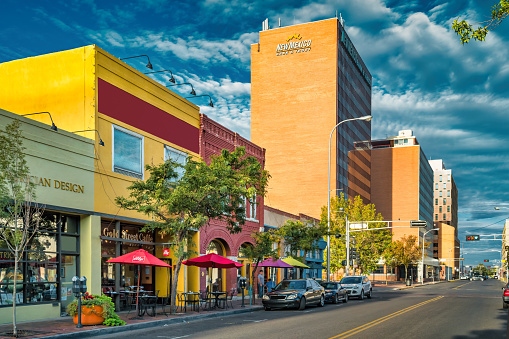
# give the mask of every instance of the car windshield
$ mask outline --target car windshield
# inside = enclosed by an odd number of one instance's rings
[[[342,285],[343,284],[357,284],[361,283],[362,279],[361,277],[346,277],[341,280]]]
[[[306,282],[304,281],[282,281],[276,286],[275,290],[286,290],[301,289],[305,289],[306,287]]]
[[[322,283],[321,285],[326,289],[335,289],[337,288],[337,284],[335,283]]]

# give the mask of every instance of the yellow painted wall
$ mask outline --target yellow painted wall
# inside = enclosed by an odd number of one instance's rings
[[[272,207],[295,214],[302,213],[316,218],[320,217],[321,209],[327,202],[328,158],[329,135],[336,123],[337,107],[337,55],[338,51],[337,18],[259,32],[259,44],[251,45],[251,141],[266,149],[265,167],[271,175],[265,204]],[[287,39],[294,34],[300,34],[303,40],[312,39],[311,51],[278,56],[276,51],[278,44],[287,43]],[[332,139],[332,154],[336,153],[335,135]],[[335,179],[335,166],[332,160],[331,177]]]
[[[39,321],[43,319],[52,319],[60,317],[60,302],[55,307],[51,303],[49,304],[31,305],[17,306],[16,319],[19,327],[19,323],[29,321]],[[2,307],[0,310],[0,324],[12,324],[12,307]]]
[[[17,60],[0,64],[0,108],[19,114],[25,114],[44,111],[50,112],[56,125],[60,128],[71,131],[95,128],[95,76],[94,63],[95,55],[94,46],[87,46],[70,50]],[[46,123],[51,123],[47,114],[42,115],[33,115],[29,118]]]

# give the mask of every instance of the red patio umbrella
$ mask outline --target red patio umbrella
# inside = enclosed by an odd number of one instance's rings
[[[190,266],[194,266],[206,268],[236,268],[241,267],[244,265],[214,253],[209,254],[183,261],[183,264]],[[209,281],[210,282],[209,286],[211,286],[212,280],[212,276]]]
[[[143,249],[138,249],[138,250],[125,254],[116,258],[113,258],[107,261],[109,263],[132,264],[150,266],[168,267],[172,267],[172,266],[159,259],[145,250]],[[136,311],[138,315],[139,284],[140,277],[138,277],[138,281]]]

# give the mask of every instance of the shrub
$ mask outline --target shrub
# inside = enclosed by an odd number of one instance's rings
[[[91,311],[98,316],[102,317],[106,320],[102,323],[107,326],[114,326],[125,325],[125,322],[119,318],[115,311],[115,306],[110,297],[103,295],[92,295],[87,292],[81,297],[81,306],[85,306],[90,307]],[[68,303],[66,310],[69,315],[73,317],[78,314],[78,300],[76,299],[69,304]],[[91,308],[93,306],[100,306],[104,309],[100,314]]]

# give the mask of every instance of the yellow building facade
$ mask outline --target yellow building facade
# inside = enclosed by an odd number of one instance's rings
[[[107,260],[141,247],[146,249],[158,257],[171,263],[174,258],[171,254],[167,257],[163,256],[163,249],[167,248],[168,239],[162,238],[153,232],[142,232],[141,228],[149,221],[146,216],[130,211],[120,209],[114,202],[115,197],[128,195],[127,187],[134,181],[147,178],[145,164],[158,164],[169,157],[184,159],[189,155],[198,159],[200,118],[198,107],[95,45],[12,61],[0,64],[0,108],[21,115],[42,112],[51,113],[32,115],[28,118],[48,124],[51,118],[60,131],[64,130],[93,140],[91,169],[93,176],[85,191],[94,195],[85,204],[76,199],[75,195],[64,199],[67,203],[80,205],[82,210],[87,211],[88,217],[79,222],[79,275],[88,277],[89,292],[96,294],[109,290],[118,290],[136,284],[138,278],[149,290],[159,290],[159,296],[164,296],[169,292],[168,287],[170,276],[165,269],[145,267],[140,270],[126,265],[106,264]],[[199,289],[198,269],[183,267],[179,280],[178,291]],[[65,182],[78,183],[80,178],[71,177]],[[199,233],[194,236],[195,243],[199,243]],[[50,165],[37,166],[49,170]],[[46,160],[52,160],[49,154]]]

